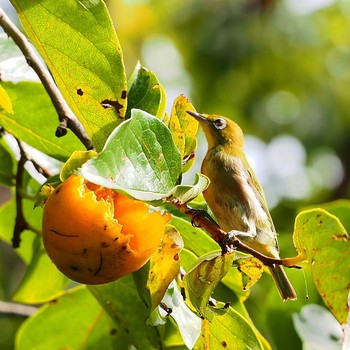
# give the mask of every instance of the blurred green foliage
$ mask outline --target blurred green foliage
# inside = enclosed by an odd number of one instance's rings
[[[295,4],[291,1],[257,0],[198,0],[161,2],[157,1],[109,1],[110,10],[115,22],[124,51],[126,66],[129,73],[138,59],[158,61],[158,54],[167,53],[155,45],[169,41],[178,49],[184,70],[178,71],[177,76],[166,81],[169,71],[179,69],[172,66],[170,56],[161,58],[169,63],[152,67],[167,90],[171,89],[171,85],[182,85],[184,91],[188,91],[190,82],[190,98],[198,111],[224,115],[235,119],[247,134],[251,134],[268,143],[278,135],[291,135],[300,140],[305,150],[304,174],[294,173],[296,178],[300,177],[300,183],[308,182],[303,195],[290,201],[288,196],[281,195],[283,212],[289,217],[289,208],[298,207],[302,203],[315,203],[348,196],[350,167],[349,146],[350,113],[347,90],[350,80],[350,71],[348,61],[350,54],[350,39],[348,35],[350,23],[350,7],[347,1],[334,1],[327,4],[308,2]],[[154,44],[152,58],[146,49],[150,42]]]
[[[327,3],[266,0],[224,0],[122,1],[109,1],[109,8],[118,30],[118,34],[123,48],[126,67],[129,75],[138,58],[149,68],[154,70],[167,92],[175,85],[182,92],[190,90],[189,98],[199,112],[225,115],[237,121],[246,133],[257,138],[264,149],[253,149],[260,159],[257,163],[263,163],[261,174],[267,173],[267,179],[262,178],[267,197],[271,198],[268,192],[279,191],[279,197],[273,206],[272,216],[280,233],[280,244],[283,257],[294,254],[290,235],[296,213],[306,205],[314,207],[320,203],[348,197],[350,193],[350,165],[349,146],[350,113],[348,91],[350,80],[350,36],[350,3],[345,0],[331,1]],[[305,282],[297,271],[288,271],[299,293],[299,302],[282,304],[269,291],[270,285],[265,276],[253,290],[253,295],[246,304],[255,323],[276,349],[301,349],[301,344],[293,328],[291,315],[308,302],[323,304],[306,271]],[[300,168],[283,181],[278,180],[278,160],[272,163],[267,154],[275,140],[287,135],[301,151]],[[306,182],[305,191],[296,197],[286,195],[280,188],[294,182],[296,190]],[[165,55],[174,51],[163,49],[167,44],[176,48],[178,66],[174,68],[169,57]],[[296,158],[280,159],[280,168],[287,167]],[[291,155],[295,150],[292,142],[284,146]],[[274,155],[278,155],[281,143],[275,143]],[[288,347],[284,342],[286,334],[290,335]],[[206,144],[202,139],[203,151],[197,150],[202,155]],[[258,304],[256,300],[264,300],[264,305]],[[158,64],[162,59],[169,64]]]

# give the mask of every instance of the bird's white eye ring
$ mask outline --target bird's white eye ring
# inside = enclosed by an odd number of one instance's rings
[[[222,118],[218,118],[214,120],[213,123],[216,129],[221,130],[225,128],[227,124],[225,120]]]

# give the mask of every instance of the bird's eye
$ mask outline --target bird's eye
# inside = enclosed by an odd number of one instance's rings
[[[221,118],[218,118],[214,120],[213,123],[216,129],[217,129],[221,130],[225,128],[227,123],[226,122],[225,120]]]

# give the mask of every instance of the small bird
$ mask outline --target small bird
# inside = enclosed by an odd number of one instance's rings
[[[186,111],[200,123],[206,136],[208,144],[208,150],[201,167],[201,172],[210,179],[210,185],[203,193],[205,199],[221,228],[228,233],[236,235],[242,242],[257,251],[267,256],[279,259],[279,249],[276,231],[268,208],[263,190],[249,164],[244,151],[244,136],[240,127],[232,120],[219,116]],[[297,296],[281,265],[275,265],[269,269],[283,300],[295,300]]]

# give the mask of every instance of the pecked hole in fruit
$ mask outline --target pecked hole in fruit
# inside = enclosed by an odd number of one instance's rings
[[[147,251],[154,248],[159,244],[164,233],[164,226],[170,219],[169,215],[163,215],[157,211],[150,212],[149,206],[142,202],[130,198],[112,190],[104,188],[89,182],[85,181],[84,185],[86,189],[93,193],[97,201],[105,202],[111,205],[110,209],[114,211],[114,217],[122,227],[121,229],[121,233],[130,237],[129,245],[131,249],[138,251]]]

